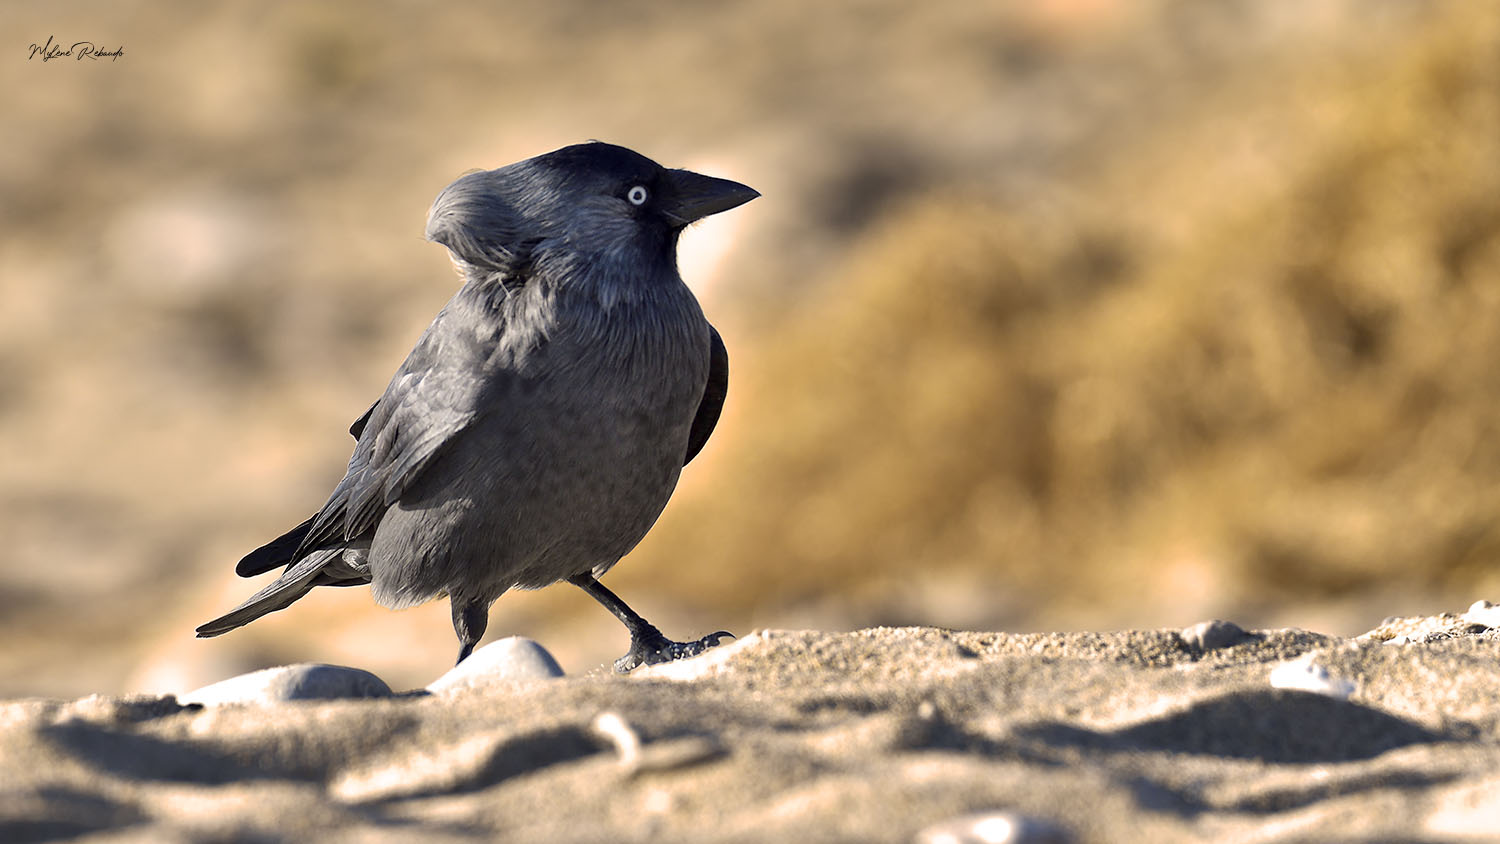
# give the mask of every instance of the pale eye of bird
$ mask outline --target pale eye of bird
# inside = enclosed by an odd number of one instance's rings
[[[630,203],[636,206],[641,206],[648,200],[648,190],[643,186],[637,185],[630,188],[627,194],[627,198]]]

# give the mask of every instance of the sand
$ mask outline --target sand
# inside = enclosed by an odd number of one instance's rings
[[[1024,634],[890,627],[852,632],[759,631],[693,660],[616,675],[561,676],[496,669],[496,682],[451,682],[438,693],[385,693],[363,673],[351,672],[363,698],[184,705],[174,696],[8,701],[0,707],[0,841],[23,842],[75,837],[88,841],[1062,841],[1500,841],[1500,633],[1493,609],[1478,604],[1467,614],[1395,620],[1349,640],[1295,629],[1244,632],[1227,623],[1177,630]]]

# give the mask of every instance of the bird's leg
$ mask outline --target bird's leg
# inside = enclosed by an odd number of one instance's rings
[[[726,631],[720,631],[691,642],[676,642],[668,639],[655,627],[634,611],[621,599],[586,572],[568,579],[594,598],[619,619],[628,629],[632,639],[630,651],[614,663],[616,673],[625,673],[642,664],[651,665],[696,656],[717,645],[721,639],[734,635]]]
[[[460,663],[471,654],[475,646],[483,636],[487,626],[489,605],[485,602],[475,601],[461,603],[455,598],[451,598],[453,627],[461,645],[456,664]]]

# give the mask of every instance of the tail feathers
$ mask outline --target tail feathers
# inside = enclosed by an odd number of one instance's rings
[[[251,577],[291,563],[304,538],[310,530],[314,516],[306,520],[281,536],[247,554],[236,566],[236,573],[242,577]]]
[[[283,572],[276,580],[224,615],[198,627],[195,634],[200,638],[217,636],[242,626],[268,613],[283,609],[299,599],[317,585],[352,585],[369,582],[369,576],[362,559],[345,560],[346,549],[336,548],[316,551],[306,556]]]

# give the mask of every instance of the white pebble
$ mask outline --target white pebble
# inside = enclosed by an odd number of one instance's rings
[[[1491,628],[1500,627],[1500,606],[1485,600],[1478,600],[1462,616],[1464,620],[1472,624],[1476,624]]]
[[[1067,831],[1050,822],[1006,812],[990,812],[963,816],[930,826],[917,833],[916,844],[1065,844],[1073,840]]]
[[[1182,630],[1179,634],[1189,650],[1199,654],[1235,645],[1254,636],[1232,622],[1221,620],[1211,620],[1196,624]]]
[[[1316,653],[1310,652],[1295,659],[1280,663],[1270,672],[1269,681],[1273,688],[1311,692],[1342,700],[1351,696],[1357,687],[1353,681],[1332,675],[1325,667],[1315,664]]]
[[[563,676],[564,672],[549,652],[535,641],[522,637],[508,637],[475,650],[470,656],[426,687],[428,691],[435,694],[490,687],[528,685]]]
[[[603,712],[593,722],[594,731],[611,742],[619,755],[619,763],[622,768],[633,769],[638,765],[641,757],[641,741],[638,735],[621,716],[613,712]]]
[[[317,700],[388,697],[393,693],[386,683],[370,672],[349,667],[320,664],[297,664],[270,668],[233,677],[195,690],[178,697],[182,704],[220,705],[229,704],[266,705],[298,700]]]

